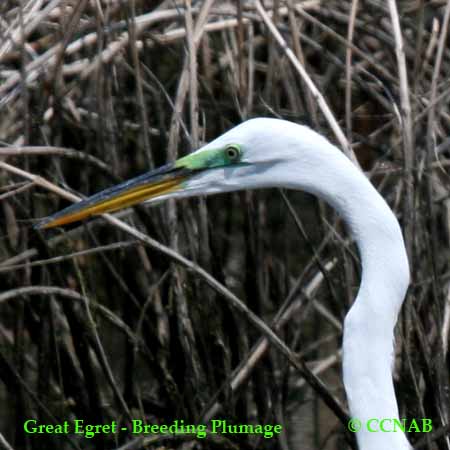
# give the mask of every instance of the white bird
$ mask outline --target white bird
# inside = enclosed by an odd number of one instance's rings
[[[316,195],[332,205],[343,218],[358,246],[362,263],[361,285],[355,301],[345,318],[343,344],[343,379],[351,417],[359,420],[363,427],[356,434],[359,450],[409,450],[411,446],[403,432],[371,432],[367,424],[369,420],[400,419],[393,383],[392,372],[394,353],[394,327],[409,284],[409,265],[400,226],[395,216],[385,201],[361,171],[338,149],[322,136],[307,127],[278,119],[258,118],[242,123],[193,153],[172,163],[101,192],[40,221],[35,228],[48,228],[82,219],[92,215],[114,211],[138,202],[204,195],[238,190],[277,187],[303,190]]]

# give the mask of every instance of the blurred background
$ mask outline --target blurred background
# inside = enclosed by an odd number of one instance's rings
[[[68,194],[88,195],[182,156],[246,119],[260,116],[277,117],[308,125],[357,158],[364,171],[395,212],[403,228],[412,270],[412,283],[398,323],[394,377],[401,418],[432,418],[433,433],[411,433],[407,436],[417,449],[449,449],[449,337],[450,317],[449,262],[450,44],[447,35],[450,0],[276,0],[272,1],[164,0],[1,0],[0,13],[0,449],[255,449],[337,450],[355,448],[345,422],[347,407],[341,379],[342,322],[357,292],[360,278],[359,255],[341,220],[330,207],[307,194],[274,189],[221,195],[123,211],[117,216],[154,240],[140,240],[100,218],[54,230],[33,231],[33,221],[69,205]],[[132,419],[170,425],[177,419],[196,425],[217,417],[233,424],[282,424],[284,432],[269,440],[257,435],[209,435],[205,440],[189,436],[102,434],[89,440],[79,435],[25,435],[22,423],[29,418],[51,425],[82,418],[87,423],[128,425]],[[304,368],[295,367],[256,330],[246,315],[232,306],[229,294],[210,287],[199,267],[228,289],[277,332]],[[181,255],[196,264],[189,269],[175,255]],[[310,385],[314,373],[324,386]],[[327,104],[337,123],[326,119]]]

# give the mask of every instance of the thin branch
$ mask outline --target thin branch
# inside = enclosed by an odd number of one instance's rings
[[[281,48],[293,65],[311,92],[312,95],[317,102],[319,107],[324,115],[335,135],[344,152],[354,163],[358,167],[360,167],[355,155],[348,142],[337,121],[323,96],[317,88],[311,78],[293,52],[288,46],[286,42],[277,29],[261,4],[259,0],[255,0],[255,5],[258,12],[267,26],[270,32],[274,37]]]

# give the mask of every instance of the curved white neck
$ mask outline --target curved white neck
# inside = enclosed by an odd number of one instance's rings
[[[218,170],[200,172],[188,182],[184,190],[169,196],[190,196],[199,194],[262,188],[276,186],[304,190],[323,198],[339,212],[349,227],[360,251],[363,269],[360,289],[356,301],[345,318],[343,349],[344,384],[348,399],[351,416],[362,421],[364,427],[357,434],[359,450],[406,450],[410,448],[405,435],[399,432],[385,433],[380,432],[372,433],[365,427],[368,420],[398,419],[398,409],[393,386],[392,373],[394,328],[409,282],[409,267],[402,235],[397,219],[383,199],[364,175],[335,147],[324,138],[307,127],[276,119],[258,118],[244,122],[210,143],[199,151],[221,148],[237,142],[243,144],[242,164],[229,165]]]
[[[311,171],[314,178],[308,179],[308,170],[292,167],[292,172],[285,184],[290,187],[306,190],[322,198],[333,206],[340,214],[349,227],[359,249],[362,262],[362,281],[357,298],[345,319],[343,345],[343,365],[344,383],[351,416],[362,421],[363,427],[357,434],[359,450],[406,450],[411,448],[403,432],[369,432],[365,425],[369,419],[398,419],[399,413],[392,380],[394,329],[399,311],[404,299],[409,282],[409,266],[402,235],[397,219],[384,200],[364,175],[341,153],[323,138],[316,149],[324,155],[318,170]],[[300,185],[298,181],[298,170],[303,170]]]
[[[399,415],[392,377],[392,369],[394,362],[394,330],[398,314],[404,299],[409,282],[409,269],[407,256],[400,228],[394,215],[383,199],[366,179],[367,184],[353,187],[358,190],[353,196],[361,198],[347,212],[345,219],[349,224],[358,246],[362,262],[362,274],[361,285],[355,302],[345,318],[343,344],[343,375],[351,416],[361,420],[363,427],[357,435],[359,450],[376,450],[381,449],[406,450],[411,448],[403,432],[380,432],[379,427],[379,420],[388,419],[398,419]],[[374,433],[367,429],[367,424],[370,419],[378,420],[372,428],[379,429]]]

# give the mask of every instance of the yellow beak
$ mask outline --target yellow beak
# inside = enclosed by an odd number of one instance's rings
[[[37,229],[45,229],[67,224],[87,218],[94,215],[116,211],[159,196],[176,191],[182,188],[182,183],[194,170],[184,167],[180,167],[174,164],[168,164],[157,169],[102,191],[89,197],[37,222],[33,227]]]

